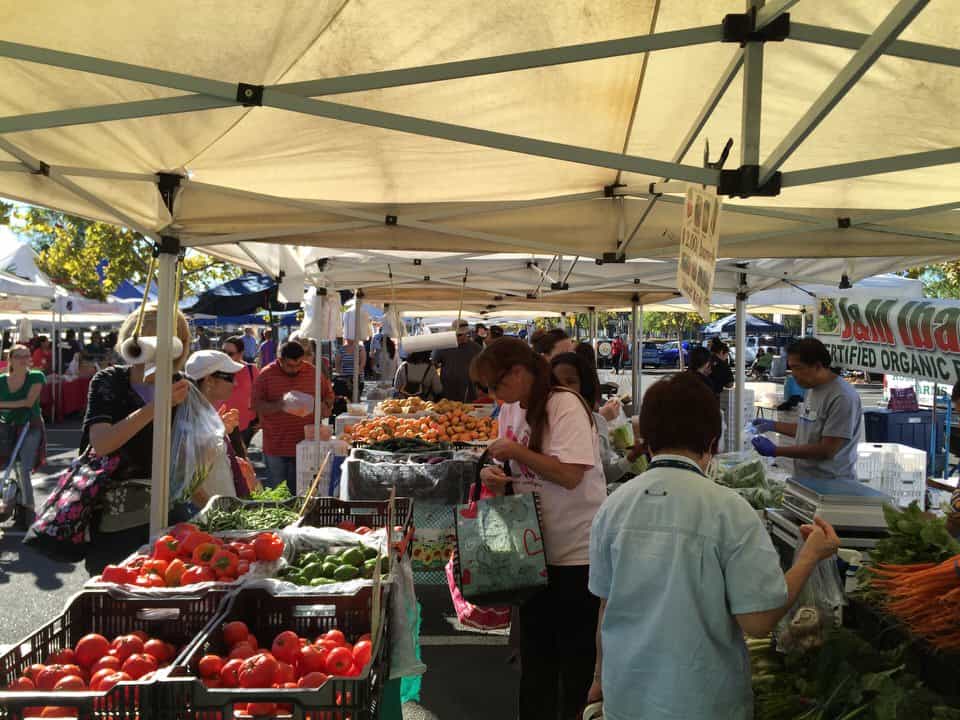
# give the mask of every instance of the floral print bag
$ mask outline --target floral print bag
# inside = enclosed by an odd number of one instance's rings
[[[80,546],[90,541],[90,526],[95,512],[101,505],[104,497],[116,482],[114,477],[122,461],[119,455],[100,457],[89,451],[76,460],[59,476],[56,487],[37,514],[36,520],[27,532],[25,542],[54,541],[74,546]]]

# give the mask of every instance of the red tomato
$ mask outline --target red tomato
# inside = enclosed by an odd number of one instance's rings
[[[149,635],[145,631],[141,630],[136,630],[128,633],[137,637],[145,643],[149,640]]]
[[[308,673],[302,676],[298,682],[298,687],[303,688],[318,688],[327,682],[329,676],[322,672],[317,671]]]
[[[357,639],[357,643],[364,641],[370,641],[372,640],[371,635],[368,633],[362,635]]]
[[[243,688],[270,688],[276,680],[279,670],[278,662],[273,658],[265,654],[261,653],[245,659],[238,673],[239,685]]]
[[[278,664],[278,671],[276,681],[281,684],[289,682],[295,682],[297,674],[294,666],[288,663],[280,661]]]
[[[76,663],[76,658],[74,650],[70,648],[66,648],[50,655],[47,659],[47,664],[62,664],[64,665]]]
[[[224,625],[222,629],[224,641],[230,647],[247,639],[250,634],[247,625],[240,621],[232,621]]]
[[[350,667],[343,674],[344,676],[351,677],[356,677],[360,675],[363,669],[355,663],[352,663]]]
[[[175,537],[171,535],[164,535],[156,540],[153,547],[152,557],[157,559],[169,561],[177,557],[179,550],[179,540]]]
[[[26,670],[25,675],[29,678],[36,684],[39,674],[47,667],[43,664],[33,664]]]
[[[149,639],[144,645],[144,652],[147,654],[152,656],[160,663],[164,662],[171,657],[167,643],[157,639]]]
[[[198,663],[198,671],[202,677],[219,677],[223,667],[223,660],[219,655],[204,655]]]
[[[364,526],[359,526],[354,532],[357,534],[363,535],[368,534],[372,532],[371,528]]]
[[[27,677],[19,677],[11,683],[8,687],[10,690],[19,691],[34,690],[36,687],[33,681]]]
[[[239,560],[237,565],[237,569],[236,573],[238,577],[246,574],[250,571],[250,561],[246,560]]]
[[[245,641],[236,644],[231,650],[229,657],[231,659],[245,659],[255,655],[255,650]]]
[[[261,716],[268,716],[273,717],[276,713],[277,707],[276,703],[263,702],[261,703],[249,703],[247,706],[247,713],[254,717]]]
[[[97,691],[104,692],[108,691],[121,682],[131,681],[133,679],[126,673],[121,671],[113,673],[101,679]]]
[[[361,668],[365,667],[370,661],[372,653],[372,643],[368,640],[364,640],[357,642],[353,649],[354,662]]]
[[[314,672],[324,672],[326,668],[325,659],[328,651],[319,648],[311,645],[300,648],[300,664],[303,674]]]
[[[117,669],[107,668],[103,668],[94,672],[89,681],[89,688],[92,690],[99,690],[99,685],[104,678],[105,678],[119,671]]]
[[[248,635],[246,642],[247,641],[255,651],[259,646],[258,642],[256,637],[252,633]]]
[[[345,644],[345,635],[340,631],[335,629],[327,632],[324,636],[327,639],[335,642],[341,645]]]
[[[92,674],[104,669],[108,669],[112,671],[118,671],[122,663],[121,662],[118,657],[111,655],[104,655],[91,665],[89,669]]]
[[[199,528],[195,524],[185,523],[179,523],[174,526],[170,532],[171,535],[180,542],[188,535],[194,533],[199,532]]]
[[[229,549],[220,549],[212,557],[210,561],[210,566],[219,578],[234,578],[237,574],[238,556]]]
[[[285,631],[276,636],[273,642],[271,650],[273,655],[279,660],[293,664],[299,654],[300,644],[298,635],[291,631]]]
[[[277,560],[282,556],[284,545],[280,537],[273,533],[260,533],[254,541],[253,546],[257,560],[264,561],[273,561]]]
[[[164,575],[164,581],[167,587],[176,587],[182,585],[183,577],[187,570],[186,564],[180,558],[173,558],[169,563]]]
[[[324,649],[328,651],[335,649],[342,646],[337,641],[326,638],[322,638],[317,641],[316,646],[320,648]]]
[[[81,677],[74,675],[67,675],[59,680],[55,685],[53,689],[56,691],[82,691],[88,689],[84,681]]]
[[[212,536],[207,533],[201,531],[197,531],[186,534],[180,541],[180,546],[181,552],[191,556],[196,548],[202,544],[209,543],[213,540]]]
[[[224,663],[220,676],[223,687],[231,688],[235,688],[239,686],[239,671],[243,664],[243,660],[239,659],[231,659]]]
[[[154,574],[163,577],[167,569],[169,564],[167,560],[151,558],[145,561],[141,569],[141,574]]]
[[[151,655],[144,653],[138,653],[130,656],[125,660],[120,670],[134,679],[139,679],[148,673],[155,671],[158,667],[157,659]]]
[[[224,686],[221,680],[218,675],[218,677],[212,678],[207,677],[201,678],[201,680],[206,688],[210,689],[219,688]]]
[[[144,652],[144,640],[135,634],[130,634],[116,637],[110,647],[117,651],[117,656],[122,663],[132,655]]]
[[[192,553],[192,562],[198,565],[205,565],[210,563],[212,559],[217,553],[219,549],[215,543],[211,542],[205,542],[196,546]]]
[[[75,647],[75,652],[76,660],[81,666],[91,668],[97,662],[105,656],[110,647],[109,641],[103,636],[99,634],[92,633],[84,636],[77,643]]]
[[[37,689],[44,691],[51,691],[59,680],[71,673],[64,665],[52,664],[45,667],[37,676],[34,681]]]
[[[342,676],[347,674],[353,663],[353,654],[341,646],[330,651],[326,659],[326,665],[327,669],[330,674]]]
[[[347,519],[342,521],[338,523],[337,527],[344,530],[352,532],[357,528],[356,523],[351,520]]]

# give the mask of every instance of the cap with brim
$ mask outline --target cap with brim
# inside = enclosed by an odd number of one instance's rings
[[[226,354],[217,350],[200,350],[193,353],[187,361],[184,370],[186,376],[194,380],[199,380],[214,373],[219,372],[234,374],[243,369],[244,365],[234,361]]]

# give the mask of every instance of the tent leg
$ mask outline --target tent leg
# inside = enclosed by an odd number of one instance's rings
[[[323,419],[322,400],[323,361],[322,344],[322,339],[324,335],[323,320],[323,313],[321,313],[319,330],[317,333],[318,337],[314,341],[316,345],[314,358],[315,366],[314,425],[314,434],[313,438],[315,443],[319,441],[320,437],[320,427]],[[316,301],[319,306],[321,296],[317,295]],[[313,312],[317,312],[316,305]],[[319,455],[317,461],[320,462]]]
[[[158,261],[159,269],[158,279],[157,342],[154,409],[150,528],[151,537],[157,535],[168,523],[169,489],[169,477],[171,461],[171,437],[173,361],[171,340],[176,331],[175,316],[175,306],[173,301],[176,271],[179,249],[179,240],[166,238],[167,242],[161,249]],[[183,352],[189,352],[189,348],[184,347]]]
[[[747,297],[746,288],[746,274],[741,273],[739,277],[739,288],[736,300],[736,340],[735,375],[733,425],[733,436],[735,440],[734,450],[738,450],[743,447],[744,413],[744,394],[746,379],[746,304]],[[732,419],[728,419],[728,437],[729,435],[729,423]]]
[[[631,378],[631,396],[634,410],[634,414],[638,414],[639,404],[640,380],[640,362],[637,361],[642,360],[642,356],[638,358],[637,350],[638,346],[638,331],[639,309],[638,298],[635,296],[632,301],[631,310],[630,338]]]
[[[638,307],[636,336],[637,356],[638,360],[637,365],[637,387],[634,405],[634,415],[639,415],[639,410],[643,392],[643,365],[642,361],[644,326],[644,319],[643,306],[641,303]]]
[[[358,289],[355,294],[354,317],[354,346],[353,351],[354,355],[353,378],[352,402],[359,403],[360,393],[359,383],[362,376],[360,365],[360,353],[359,348],[362,341],[360,337],[360,319],[363,295],[362,290]]]
[[[806,307],[802,307],[801,310],[801,333],[800,331],[801,338],[805,338],[807,333],[807,311]]]

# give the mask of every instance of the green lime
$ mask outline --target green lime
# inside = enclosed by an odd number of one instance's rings
[[[302,574],[306,579],[311,580],[324,576],[324,566],[320,563],[312,563],[303,568]]]
[[[336,570],[340,565],[342,563],[336,562],[324,562],[322,566],[322,576],[328,578],[333,578]]]
[[[346,581],[354,579],[359,576],[359,571],[356,566],[344,564],[338,567],[334,573],[334,579],[338,581]]]
[[[357,568],[361,566],[366,559],[366,556],[364,552],[361,548],[353,548],[344,552],[341,557],[343,564],[351,565]]]
[[[341,564],[340,556],[336,555],[327,555],[322,562],[327,563],[333,563],[338,566]]]

